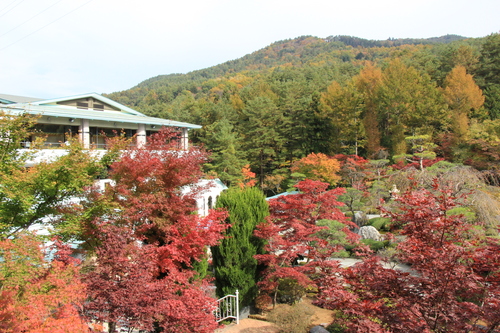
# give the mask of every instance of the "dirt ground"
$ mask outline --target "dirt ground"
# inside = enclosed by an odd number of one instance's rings
[[[278,333],[278,329],[271,323],[266,321],[248,318],[240,320],[239,326],[233,323],[217,330],[216,333]],[[311,307],[314,311],[312,318],[312,326],[323,324],[330,324],[332,321],[332,317],[333,311],[320,308],[311,304],[312,299],[307,297],[303,299],[304,304],[306,304]]]

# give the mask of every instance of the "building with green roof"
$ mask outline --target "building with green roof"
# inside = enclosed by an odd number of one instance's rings
[[[54,160],[67,153],[65,142],[71,137],[77,137],[86,148],[96,148],[91,152],[98,155],[105,153],[105,137],[124,132],[129,137],[135,137],[135,144],[139,146],[144,145],[150,135],[158,131],[163,127],[172,127],[181,133],[180,148],[187,149],[189,144],[188,130],[198,129],[202,126],[172,120],[150,117],[128,107],[96,93],[90,93],[75,96],[52,99],[43,99],[12,95],[0,94],[0,110],[7,114],[14,115],[29,114],[38,115],[36,128],[40,134],[46,137],[44,149],[38,150],[24,166],[29,167],[41,162]],[[206,188],[197,200],[199,215],[207,215],[209,209],[213,208],[219,193],[228,188],[217,179],[201,180],[198,185]],[[101,179],[96,181],[102,189],[112,180],[106,179]],[[35,140],[34,136],[24,141],[24,148],[29,148],[31,142]],[[184,190],[189,191],[189,187]]]
[[[189,129],[198,129],[202,126],[172,120],[150,117],[128,107],[96,93],[89,93],[80,95],[53,99],[40,99],[20,96],[0,94],[0,109],[7,114],[17,115],[25,113],[41,116],[38,120],[37,128],[46,138],[46,148],[54,148],[62,146],[72,136],[78,137],[84,147],[104,148],[105,144],[104,137],[123,132],[130,137],[135,136],[136,144],[140,146],[146,144],[148,136],[164,127],[173,127],[181,133],[181,147],[187,149],[189,142],[188,133]],[[34,138],[28,138],[24,145],[28,146]]]

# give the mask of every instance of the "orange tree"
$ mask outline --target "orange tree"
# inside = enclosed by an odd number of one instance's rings
[[[30,234],[23,234],[14,239],[7,239],[0,241],[0,332],[55,333],[88,332],[88,327],[80,316],[81,307],[85,299],[85,286],[78,277],[77,261],[68,255],[72,252],[57,240],[51,250],[43,247],[36,237]],[[53,260],[47,260],[47,253],[52,253]]]
[[[336,159],[321,153],[312,153],[293,163],[291,169],[292,173],[298,173],[303,174],[306,178],[317,181],[326,182],[332,186],[338,183],[341,178],[338,174],[340,170],[340,163]]]
[[[455,135],[457,140],[464,139],[468,135],[469,120],[470,116],[477,112],[483,105],[485,99],[480,88],[476,84],[472,76],[472,75],[466,73],[465,67],[461,66],[457,66],[447,75],[445,81],[444,96],[449,108],[451,111],[451,127]]]

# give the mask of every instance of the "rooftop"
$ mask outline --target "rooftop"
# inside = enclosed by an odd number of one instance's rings
[[[144,124],[158,126],[171,126],[183,128],[194,129],[202,128],[201,126],[162,118],[149,117],[137,111],[103,96],[96,93],[89,93],[80,95],[47,100],[3,94],[0,94],[0,108],[5,112],[10,113],[15,115],[24,113],[40,115],[47,117],[85,119],[121,123]],[[92,99],[99,102],[103,109],[83,108],[77,106],[77,101],[81,101],[86,99]],[[76,105],[69,105],[70,102]]]

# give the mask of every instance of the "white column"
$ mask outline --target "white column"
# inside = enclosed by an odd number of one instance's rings
[[[188,129],[186,128],[182,128],[181,146],[182,149],[187,150],[189,146],[188,133]]]
[[[138,124],[137,137],[137,147],[140,148],[144,147],[146,143],[146,128],[145,124]]]
[[[80,141],[85,149],[89,149],[90,147],[90,125],[89,127],[90,121],[87,119],[81,119],[81,124],[79,127],[79,135]]]

